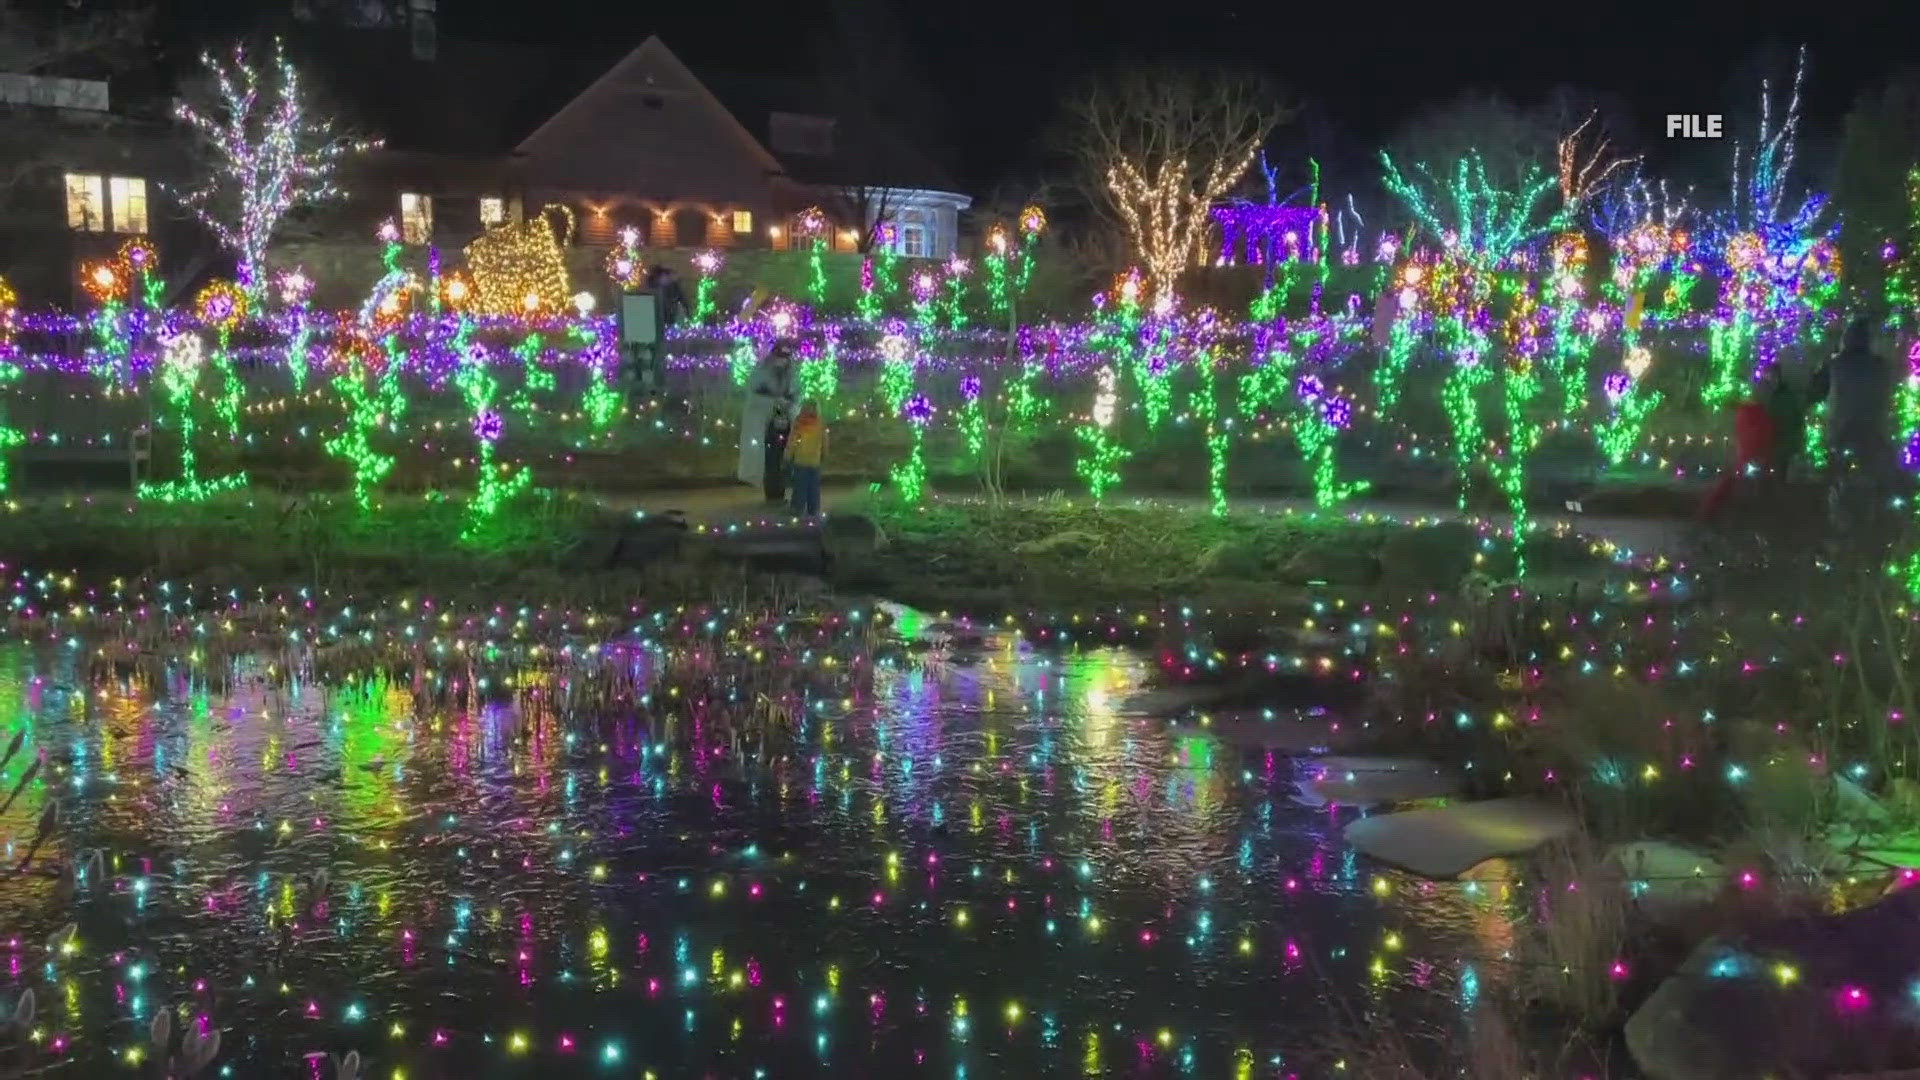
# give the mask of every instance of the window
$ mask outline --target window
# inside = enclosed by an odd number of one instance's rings
[[[402,237],[405,243],[417,245],[429,243],[432,235],[432,201],[430,196],[413,193],[404,193],[400,196]]]
[[[65,178],[67,217],[70,230],[100,232],[107,228],[103,178],[99,175],[67,174]]]
[[[902,224],[899,230],[899,252],[902,256],[924,258],[931,254],[926,226],[919,224]]]
[[[753,216],[750,210],[734,210],[732,214],[732,231],[736,234],[750,234],[753,230]]]
[[[148,231],[148,208],[145,181],[140,178],[112,177],[109,181],[109,187],[112,227],[116,232],[143,234]]]
[[[504,198],[496,197],[480,197],[479,202],[479,218],[482,225],[486,227],[491,227],[503,224],[506,220],[506,203]]]

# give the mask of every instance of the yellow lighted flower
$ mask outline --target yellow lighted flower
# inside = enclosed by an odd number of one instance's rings
[[[195,300],[195,314],[203,324],[216,329],[231,329],[243,320],[247,311],[247,302],[244,293],[231,282],[214,281],[201,290]]]

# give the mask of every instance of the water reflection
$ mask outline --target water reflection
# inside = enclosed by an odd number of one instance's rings
[[[494,676],[486,693],[477,672],[392,672],[325,689],[249,662],[224,671],[217,691],[179,671],[85,683],[72,650],[0,652],[0,718],[28,730],[27,748],[0,782],[9,790],[32,758],[47,769],[0,821],[17,862],[48,798],[60,798],[65,822],[27,870],[0,879],[12,983],[40,996],[42,1056],[81,1076],[130,1060],[155,1009],[174,1008],[222,1027],[230,1076],[296,1075],[309,1055],[361,1051],[371,1076],[468,1076],[615,1068],[622,1075],[853,1073],[1315,1075],[1327,1027],[1360,1006],[1413,1020],[1484,995],[1511,943],[1512,900],[1495,885],[1429,885],[1366,868],[1339,837],[1352,811],[1296,803],[1291,762],[1116,712],[1114,702],[1147,683],[1152,665],[1124,649],[1053,653],[989,634],[984,639],[881,661],[830,641],[643,649],[620,661],[631,686],[612,694],[594,673],[559,666]],[[80,927],[71,955],[50,954],[43,942],[70,919]],[[98,848],[103,872],[76,882],[75,854]],[[792,734],[764,737],[754,717],[776,717]]]

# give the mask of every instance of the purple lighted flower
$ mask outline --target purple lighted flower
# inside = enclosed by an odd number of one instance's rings
[[[401,232],[395,221],[388,219],[379,226],[378,236],[381,241],[388,244],[398,243],[401,238]]]
[[[923,394],[914,394],[904,402],[902,409],[903,417],[917,426],[926,426],[934,416],[934,408],[930,400]]]
[[[980,396],[982,389],[982,384],[980,378],[974,375],[967,375],[961,379],[959,386],[960,391],[964,399],[969,402],[976,401]]]
[[[1909,366],[1909,374],[1911,378],[1920,379],[1920,339],[1916,341],[1910,348],[1907,358]]]
[[[1305,375],[1299,379],[1296,385],[1296,393],[1304,402],[1311,403],[1320,401],[1325,395],[1324,385],[1319,377],[1314,375]]]
[[[484,410],[475,419],[473,428],[476,438],[487,443],[494,443],[500,438],[504,427],[504,420],[496,410]]]
[[[1883,245],[1881,252],[1883,259],[1888,262],[1894,261],[1898,255],[1898,249],[1892,240],[1888,240]]]
[[[1337,396],[1329,396],[1322,401],[1321,408],[1323,418],[1333,427],[1344,430],[1349,426],[1352,418],[1352,405],[1346,398]]]
[[[1910,470],[1920,472],[1920,431],[1916,431],[1910,438],[1902,450],[1901,460],[1904,466]]]
[[[1603,384],[1604,391],[1610,402],[1616,404],[1625,397],[1632,385],[1632,379],[1626,372],[1615,371],[1606,377]]]

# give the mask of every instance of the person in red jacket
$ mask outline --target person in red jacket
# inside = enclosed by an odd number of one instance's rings
[[[1750,471],[1770,472],[1776,463],[1775,444],[1778,434],[1769,402],[1782,388],[1782,374],[1776,365],[1768,368],[1755,388],[1754,396],[1737,407],[1734,417],[1735,441],[1735,466],[1722,477],[1708,495],[1701,509],[1702,520],[1710,520],[1717,515],[1733,492],[1740,479]]]

